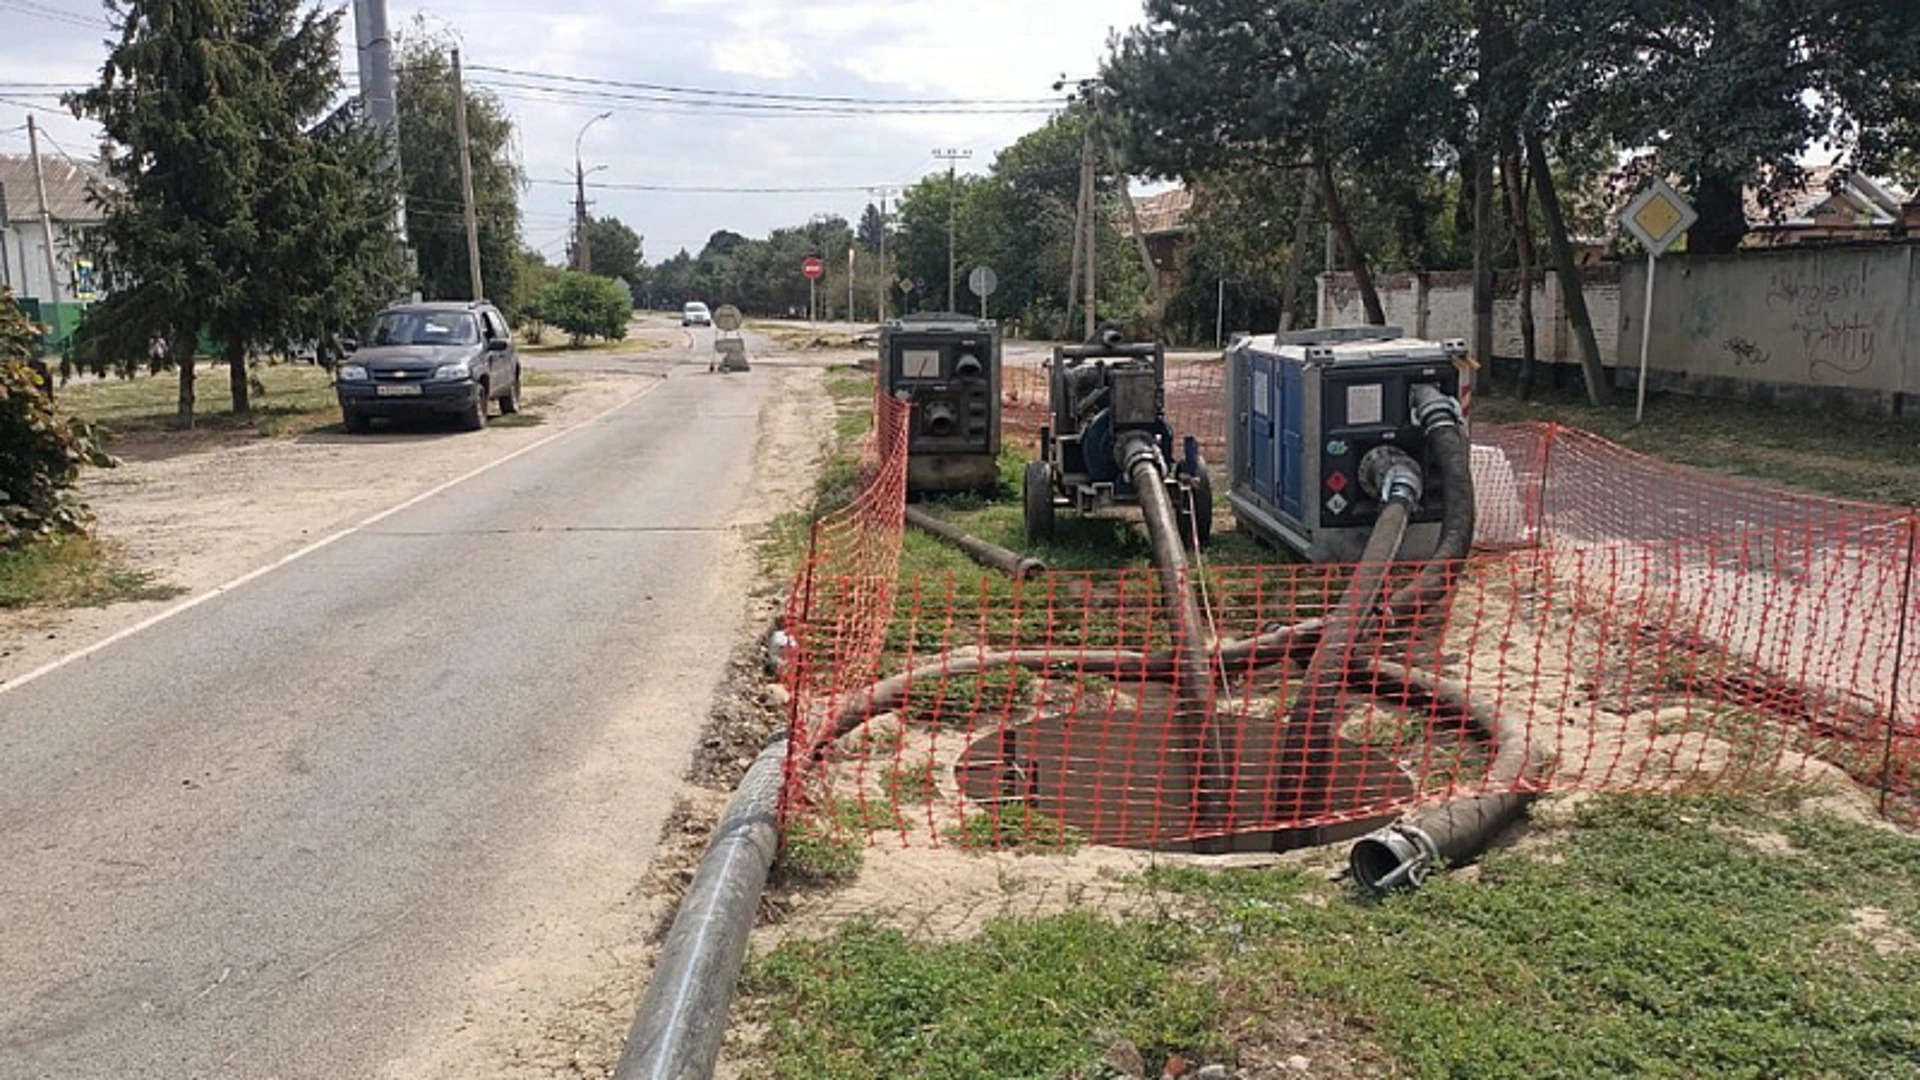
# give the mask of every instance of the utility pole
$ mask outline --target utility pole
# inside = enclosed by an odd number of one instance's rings
[[[467,111],[459,49],[455,48],[451,52],[451,67],[454,97],[456,129],[459,146],[459,164],[463,202],[463,211],[469,262],[471,298],[476,301],[485,299],[472,177]]]
[[[47,201],[45,184],[38,144],[37,126],[33,115],[30,111],[27,118],[32,168],[36,185],[37,207],[42,229],[49,288],[45,313],[52,320],[54,305],[60,303],[60,286],[51,216]]]
[[[360,104],[367,118],[379,132],[382,142],[382,165],[398,180],[403,178],[398,136],[397,94],[391,60],[391,38],[388,28],[386,0],[353,0]],[[404,182],[396,184],[393,229],[401,261],[411,276],[417,269],[408,241],[405,207],[406,197]]]
[[[576,137],[576,192],[575,217],[574,269],[581,272],[588,272],[590,268],[590,250],[589,223],[584,185],[585,172],[581,156],[581,142],[586,132],[593,124],[611,117],[612,112],[601,112],[583,125]]]
[[[886,254],[886,238],[887,228],[886,205],[889,192],[885,189],[879,189],[878,194],[879,219],[880,223],[878,249],[879,266],[877,292],[877,323],[885,323],[887,319],[887,297],[891,287],[890,275]]]
[[[848,270],[848,298],[847,321],[852,322],[856,321],[854,307],[855,297],[856,251],[857,245],[850,242],[847,254]]]
[[[1072,86],[1069,99],[1079,99],[1085,106],[1085,131],[1082,148],[1079,205],[1076,217],[1074,252],[1084,254],[1086,282],[1084,301],[1084,340],[1092,341],[1096,333],[1097,257],[1097,187],[1095,179],[1095,142],[1098,113],[1097,93],[1100,83],[1098,79],[1081,79],[1071,83],[1063,76],[1052,85],[1056,93]],[[1074,298],[1074,288],[1070,282],[1068,305],[1068,318],[1070,323]]]
[[[948,302],[946,310],[953,313],[957,308],[957,291],[955,247],[955,225],[957,194],[957,161],[971,158],[971,150],[934,150],[933,157],[947,161],[949,165],[948,265],[947,279],[948,289]]]

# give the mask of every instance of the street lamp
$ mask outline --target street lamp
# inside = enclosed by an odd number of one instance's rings
[[[576,168],[576,222],[575,269],[583,272],[589,269],[589,246],[584,185],[585,172],[581,158],[581,142],[587,130],[597,122],[611,118],[612,113],[608,111],[596,115],[583,125],[576,137],[575,144]]]

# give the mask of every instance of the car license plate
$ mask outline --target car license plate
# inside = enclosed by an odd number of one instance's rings
[[[381,385],[376,388],[376,395],[381,397],[418,396],[422,393],[422,387],[418,385],[406,384],[398,385]]]

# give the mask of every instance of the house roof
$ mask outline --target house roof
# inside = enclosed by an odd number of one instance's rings
[[[1807,170],[1804,182],[1798,188],[1782,193],[1771,210],[1762,203],[1751,188],[1745,194],[1745,214],[1755,229],[1799,228],[1838,224],[1886,227],[1899,220],[1903,207],[1913,196],[1894,185],[1875,180],[1857,171],[1835,166],[1819,166]],[[1839,223],[1832,220],[1835,209],[1848,219]]]
[[[55,221],[92,223],[102,220],[102,214],[89,195],[89,185],[105,183],[98,174],[61,157],[43,156],[41,162],[46,188],[48,212]],[[0,154],[0,204],[7,222],[35,222],[40,217],[32,161],[29,156]]]
[[[1137,201],[1136,208],[1142,234],[1148,236],[1180,232],[1189,228],[1187,218],[1193,204],[1193,192],[1188,188],[1178,187]]]

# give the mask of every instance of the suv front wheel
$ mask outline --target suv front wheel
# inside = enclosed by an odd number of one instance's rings
[[[462,418],[462,429],[469,431],[478,431],[486,427],[490,397],[488,385],[484,382],[476,384],[474,398]]]

